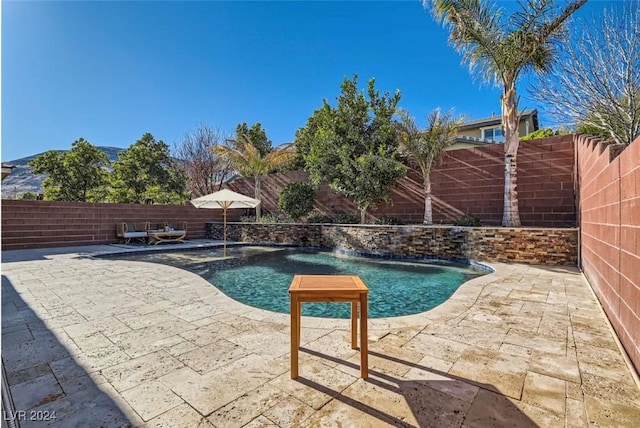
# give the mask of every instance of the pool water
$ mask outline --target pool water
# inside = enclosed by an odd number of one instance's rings
[[[369,288],[369,318],[392,317],[420,313],[431,309],[446,301],[464,282],[487,273],[467,266],[450,264],[433,264],[393,259],[376,259],[343,255],[328,252],[298,248],[290,249],[273,248],[261,250],[255,247],[233,248],[230,254],[232,258],[221,260],[217,256],[216,250],[207,252],[178,253],[167,263],[190,270],[202,276],[228,296],[250,306],[281,313],[289,313],[290,305],[288,290],[294,274],[359,275]],[[335,318],[350,318],[350,303],[308,303],[302,305],[302,315],[309,316]],[[156,255],[149,255],[147,261],[164,262]]]

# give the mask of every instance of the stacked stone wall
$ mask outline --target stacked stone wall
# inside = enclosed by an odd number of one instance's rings
[[[436,226],[380,226],[356,225],[288,224],[227,223],[227,235],[229,240],[259,244],[288,244],[326,247],[358,253],[426,258],[439,258],[466,261],[488,261],[551,265],[577,265],[577,229],[489,228],[476,228]],[[222,239],[222,223],[207,223],[207,237],[211,239]]]

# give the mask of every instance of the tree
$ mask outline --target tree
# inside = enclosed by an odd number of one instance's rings
[[[261,123],[256,123],[249,128],[246,122],[244,122],[236,126],[236,142],[243,141],[243,138],[248,140],[258,151],[261,157],[265,157],[272,149],[272,141],[267,138],[266,132],[262,127]]]
[[[341,85],[341,94],[337,99],[337,107],[331,107],[326,100],[321,108],[315,111],[304,130],[299,130],[296,135],[304,138],[306,144],[304,158],[312,183],[327,182],[332,190],[354,200],[358,206],[362,223],[366,223],[366,210],[380,201],[388,201],[393,186],[397,180],[406,174],[406,168],[397,160],[398,154],[397,128],[393,119],[400,96],[399,90],[392,96],[386,92],[382,97],[375,89],[375,79],[369,79],[367,91],[368,101],[363,92],[358,92],[356,74],[351,81],[346,77]]]
[[[576,129],[575,127],[575,132],[581,134],[585,134],[598,137],[606,140],[611,138],[611,134],[600,126],[594,125],[591,120],[586,120],[577,124]],[[594,118],[593,120],[598,120]]]
[[[151,198],[155,203],[166,204],[183,204],[189,199],[186,187],[186,178],[174,159],[170,158],[169,147],[161,140],[156,141],[152,134],[146,132],[141,139],[119,154],[119,160],[115,162],[112,177],[112,189],[110,195],[110,201],[118,203],[144,203]]]
[[[568,47],[564,50],[556,72],[551,78],[536,82],[534,96],[548,105],[550,113],[561,122],[573,123],[579,132],[594,134],[623,145],[628,145],[640,135],[640,2],[633,0],[604,12],[603,16],[591,21],[583,21],[574,34]]]
[[[546,138],[554,136],[563,135],[570,133],[568,130],[559,129],[555,130],[548,128],[539,129],[528,134],[524,136],[520,137],[520,141],[528,141],[538,139]]]
[[[416,162],[420,168],[423,176],[423,183],[425,194],[423,223],[427,225],[433,224],[432,205],[432,196],[430,175],[433,166],[438,162],[445,150],[455,142],[458,127],[462,121],[462,118],[454,119],[452,110],[442,114],[438,108],[429,114],[427,130],[419,130],[414,119],[405,111],[400,111],[399,138],[401,151]]]
[[[215,145],[224,145],[226,138],[221,131],[212,129],[204,124],[200,124],[195,131],[188,133],[176,149],[176,155],[187,178],[187,188],[191,193],[193,198],[209,194],[221,189],[224,179],[228,177],[232,167],[227,160],[215,155],[211,150]]]
[[[520,226],[517,192],[517,154],[519,143],[518,128],[520,119],[516,84],[522,73],[531,72],[544,74],[549,72],[557,56],[557,50],[565,34],[565,24],[568,18],[588,0],[573,0],[562,10],[556,11],[555,0],[526,0],[521,3],[521,10],[515,12],[508,18],[504,18],[504,10],[487,1],[477,0],[423,0],[423,6],[430,6],[433,17],[450,28],[449,42],[463,57],[463,62],[468,64],[470,70],[486,81],[502,87],[501,104],[501,117],[504,136],[505,188],[502,226]]]
[[[43,182],[44,196],[46,200],[90,202],[103,201],[105,194],[105,186],[107,182],[107,173],[106,169],[110,164],[108,156],[89,142],[81,138],[73,143],[71,150],[65,152],[49,151],[41,155],[29,162],[29,167],[37,174],[50,174]]]
[[[223,145],[214,146],[212,150],[215,155],[221,156],[230,162],[233,168],[238,172],[245,177],[254,177],[254,198],[260,200],[261,198],[261,182],[264,175],[286,163],[295,155],[290,145],[283,145],[272,150],[263,157],[259,151],[245,135],[241,134],[240,139],[235,142],[235,147],[231,147]],[[256,217],[259,221],[261,214],[261,208],[259,204],[256,208]]]
[[[18,199],[23,200],[36,200],[38,199],[38,195],[36,193],[30,192],[23,192]]]
[[[307,183],[301,182],[294,182],[286,185],[280,194],[278,200],[278,206],[280,210],[295,220],[298,220],[313,210],[315,201],[315,191],[313,187]]]

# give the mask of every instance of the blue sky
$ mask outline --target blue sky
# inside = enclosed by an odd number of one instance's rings
[[[421,123],[432,108],[453,109],[471,120],[499,113],[499,90],[475,81],[447,42],[448,31],[434,21],[419,1],[355,2],[304,2],[300,1],[258,2],[60,2],[2,1],[2,161],[7,161],[53,149],[69,149],[73,141],[81,137],[98,146],[128,147],[148,131],[172,147],[201,122],[231,135],[239,122],[261,122],[274,145],[292,141],[296,132],[325,98],[333,103],[344,77],[358,74],[361,88],[373,76],[380,91],[402,91],[401,107],[409,110]],[[591,15],[606,6],[606,1],[590,1],[579,13]],[[541,108],[529,100],[524,84],[520,84],[521,108]],[[551,125],[542,111],[541,126]]]

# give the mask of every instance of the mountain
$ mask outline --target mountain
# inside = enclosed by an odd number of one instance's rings
[[[2,181],[2,198],[15,198],[25,192],[42,193],[42,181],[48,176],[46,175],[35,175],[27,165],[33,159],[45,153],[43,152],[38,154],[2,163],[5,163],[17,166],[7,178]],[[111,162],[118,161],[118,154],[125,150],[117,147],[98,146],[97,148],[107,154]],[[56,150],[59,152],[65,152],[65,150]]]

